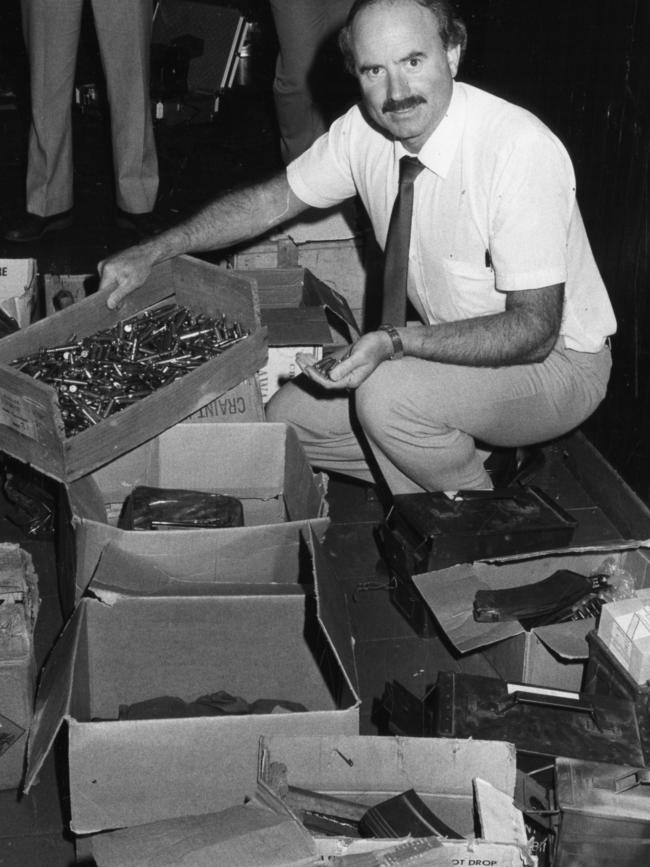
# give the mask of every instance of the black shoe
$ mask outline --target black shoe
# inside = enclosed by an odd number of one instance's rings
[[[35,215],[27,212],[24,218],[15,228],[8,231],[3,236],[4,240],[17,243],[25,243],[40,240],[47,232],[60,231],[70,227],[73,223],[73,212],[70,210],[46,217]]]
[[[495,489],[504,488],[527,482],[546,463],[542,448],[538,446],[529,446],[514,448],[496,448],[485,462],[484,466],[490,477]]]
[[[163,228],[158,219],[153,212],[147,212],[138,214],[127,212],[118,208],[116,212],[115,222],[118,227],[125,229],[134,233],[140,238],[148,238],[161,232]]]

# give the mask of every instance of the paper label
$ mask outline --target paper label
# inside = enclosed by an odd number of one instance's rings
[[[0,424],[10,428],[23,435],[33,440],[38,440],[37,433],[38,428],[32,407],[27,402],[15,395],[0,388]]]

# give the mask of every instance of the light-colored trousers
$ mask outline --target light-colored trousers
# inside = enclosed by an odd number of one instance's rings
[[[29,138],[26,190],[27,210],[39,216],[49,216],[70,209],[73,204],[73,156],[71,115],[77,53],[81,27],[83,0],[21,0],[22,22],[29,60],[32,119]],[[158,168],[152,123],[149,91],[150,73],[150,46],[152,22],[152,0],[91,0],[110,109],[111,133],[117,205],[125,211],[138,214],[151,211],[155,203],[158,187]]]
[[[267,420],[287,422],[295,427],[311,465],[368,481],[374,480],[367,458],[368,447],[392,494],[465,489],[488,489],[492,486],[476,441],[495,447],[524,446],[549,440],[574,430],[592,413],[604,397],[611,368],[611,355],[608,347],[595,354],[556,348],[543,363],[493,368],[480,368],[437,363],[411,357],[382,363],[354,393],[326,392],[302,376],[284,386],[267,405]]]

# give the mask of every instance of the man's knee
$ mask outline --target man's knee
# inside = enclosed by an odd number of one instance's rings
[[[292,416],[295,400],[294,389],[290,387],[290,383],[277,390],[265,406],[265,416],[267,421],[272,422],[277,422],[288,423]]]
[[[363,429],[372,437],[374,433],[380,431],[390,425],[392,416],[397,412],[397,397],[391,384],[382,373],[381,366],[375,370],[372,376],[363,382],[355,391],[355,410],[357,418]]]

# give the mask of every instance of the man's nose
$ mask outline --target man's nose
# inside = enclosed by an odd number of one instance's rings
[[[389,71],[387,83],[387,97],[393,100],[398,101],[410,95],[410,88],[406,77],[400,69]]]

